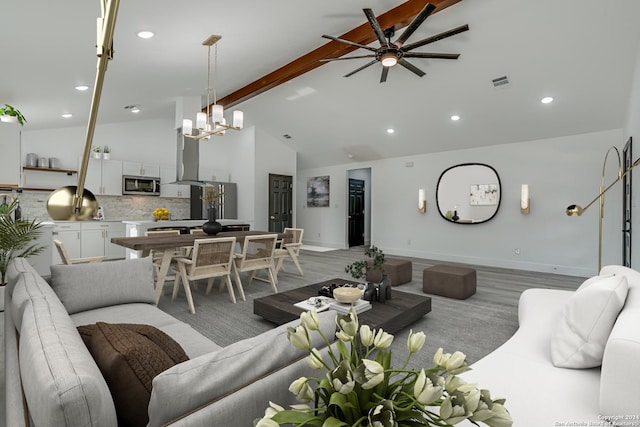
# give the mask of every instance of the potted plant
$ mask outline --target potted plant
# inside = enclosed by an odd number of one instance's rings
[[[109,159],[110,157],[110,150],[109,146],[105,145],[102,149],[102,158],[105,159]]]
[[[3,286],[6,282],[6,274],[10,261],[17,257],[28,257],[39,253],[45,248],[34,243],[41,234],[41,223],[34,220],[16,219],[12,216],[18,206],[18,202],[15,198],[11,204],[3,203],[0,207],[0,263],[1,283]]]
[[[383,264],[385,259],[383,251],[378,248],[374,245],[372,245],[365,250],[364,253],[369,259],[356,261],[345,267],[345,272],[350,273],[353,278],[361,280],[364,279],[374,282],[380,282],[383,278],[384,269],[383,268]]]
[[[21,112],[14,107],[8,104],[4,104],[4,107],[0,107],[0,121],[4,122],[15,123],[19,123],[22,127],[27,120]]]
[[[93,157],[97,159],[100,159],[102,156],[102,147],[100,146],[94,146],[93,149]]]

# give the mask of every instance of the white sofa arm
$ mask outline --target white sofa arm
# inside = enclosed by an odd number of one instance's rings
[[[617,420],[623,425],[635,425],[640,424],[640,418],[628,418],[632,417],[640,417],[640,367],[640,316],[640,288],[631,288],[629,292],[625,306],[618,317],[607,342],[604,353],[601,371],[600,394],[600,411],[603,415],[614,417],[611,421],[615,424],[615,417],[622,417]],[[633,421],[638,424],[625,424]]]

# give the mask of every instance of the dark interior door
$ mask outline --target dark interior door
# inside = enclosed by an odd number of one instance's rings
[[[349,234],[348,238],[349,242],[349,246],[359,246],[364,245],[364,238],[365,220],[364,216],[365,210],[365,181],[357,179],[353,179],[349,178],[349,203],[348,224]]]
[[[285,227],[292,227],[292,213],[293,209],[292,202],[292,184],[293,180],[292,176],[269,174],[269,232],[282,232]]]

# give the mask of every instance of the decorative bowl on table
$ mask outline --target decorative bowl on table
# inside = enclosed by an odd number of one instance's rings
[[[361,299],[362,295],[362,291],[356,287],[339,287],[333,290],[333,295],[334,299],[341,303],[351,304]]]

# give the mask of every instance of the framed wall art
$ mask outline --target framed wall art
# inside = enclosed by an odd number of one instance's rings
[[[497,205],[498,201],[498,184],[472,184],[470,187],[470,194],[469,205]]]
[[[307,180],[307,207],[329,207],[330,203],[330,176],[319,176],[317,177],[309,177]]]

